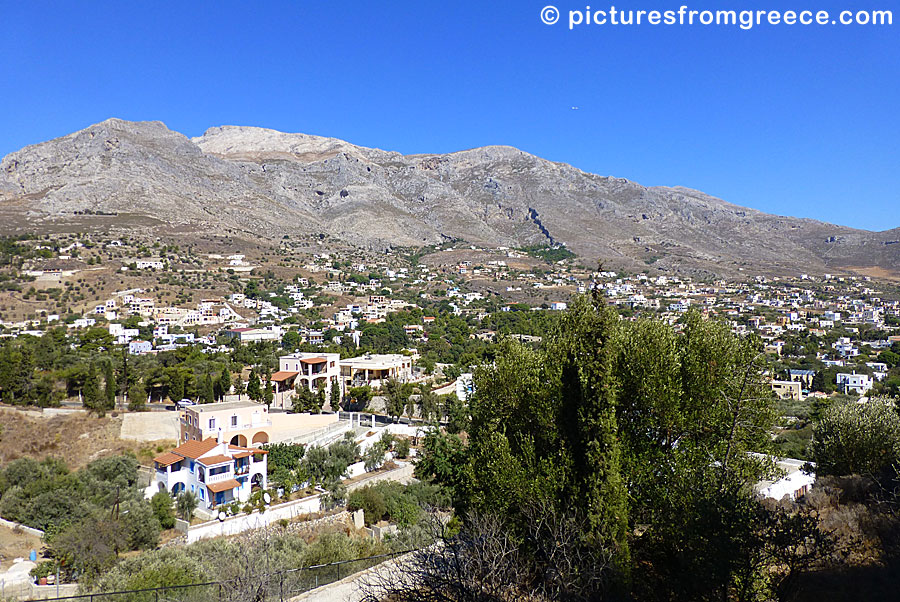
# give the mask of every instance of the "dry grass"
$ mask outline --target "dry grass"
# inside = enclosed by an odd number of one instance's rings
[[[42,543],[40,538],[20,530],[14,530],[0,525],[0,573],[6,570],[12,565],[12,561],[16,558],[27,558],[30,551],[35,550],[40,554],[42,547]]]
[[[0,465],[21,457],[43,458],[54,457],[63,459],[71,470],[77,470],[96,458],[132,452],[142,463],[147,464],[157,453],[175,446],[174,440],[146,443],[119,439],[122,417],[109,415],[101,418],[80,411],[48,417],[34,410],[25,410],[0,406]]]

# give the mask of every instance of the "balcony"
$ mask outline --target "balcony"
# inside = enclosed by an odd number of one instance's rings
[[[241,476],[249,474],[250,470],[250,463],[234,467],[234,476]]]
[[[230,470],[225,472],[218,474],[213,475],[209,474],[206,475],[205,483],[208,485],[229,480],[234,478],[233,474]]]

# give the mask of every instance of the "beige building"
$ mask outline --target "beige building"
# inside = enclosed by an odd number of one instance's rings
[[[798,381],[773,381],[771,383],[772,390],[780,399],[789,399],[801,401],[804,399],[802,388],[802,383]]]
[[[276,411],[270,412],[266,406],[255,402],[243,400],[193,406],[186,409],[181,416],[180,427],[180,442],[201,441],[211,438],[236,446],[255,448],[265,443],[294,442],[305,442],[308,437],[324,429],[337,428],[339,421],[339,414],[290,414]]]
[[[326,399],[330,399],[331,390],[333,386],[339,386],[340,366],[340,355],[336,353],[298,353],[279,357],[279,371],[273,373],[271,378],[275,396],[273,406],[285,409],[291,408],[294,389],[301,384],[311,391],[316,392],[320,386],[325,388]]]
[[[225,441],[237,446],[260,445],[269,442],[272,423],[266,406],[250,401],[234,401],[222,403],[197,405],[187,408],[183,413],[181,418],[180,439],[182,443],[189,441],[202,441],[209,438]]]
[[[345,392],[349,388],[367,384],[378,389],[386,381],[392,378],[405,382],[412,378],[412,358],[399,354],[389,354],[387,355],[369,355],[341,360],[340,365],[341,382]]]

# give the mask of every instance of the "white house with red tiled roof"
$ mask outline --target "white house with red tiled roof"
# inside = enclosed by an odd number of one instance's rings
[[[271,378],[274,386],[275,398],[273,405],[277,407],[290,408],[294,388],[301,383],[312,392],[316,392],[320,386],[325,388],[326,399],[330,398],[332,386],[340,386],[340,353],[308,353],[298,352],[279,357],[279,370],[272,374]]]
[[[169,491],[174,497],[185,491],[192,491],[197,497],[201,508],[209,509],[235,501],[246,502],[254,488],[267,488],[267,452],[261,449],[236,446],[210,437],[201,441],[191,440],[172,450],[154,458],[155,477],[159,490]]]

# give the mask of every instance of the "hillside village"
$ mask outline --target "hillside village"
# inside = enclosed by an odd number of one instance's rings
[[[579,296],[594,297],[628,323],[651,317],[679,332],[689,315],[724,323],[737,338],[756,341],[764,351],[765,387],[781,414],[770,434],[777,458],[775,475],[756,484],[761,498],[798,500],[816,484],[807,462],[814,423],[830,403],[868,403],[870,399],[900,394],[900,289],[895,284],[853,274],[755,275],[742,280],[699,279],[648,268],[640,274],[587,266],[564,246],[483,248],[455,241],[429,248],[370,251],[325,248],[320,240],[283,241],[276,249],[244,249],[216,239],[184,249],[158,241],[62,235],[55,237],[6,239],[0,277],[0,397],[7,408],[40,407],[47,417],[86,412],[121,420],[121,434],[144,446],[130,481],[136,499],[157,500],[161,491],[175,508],[189,497],[195,505],[161,533],[175,545],[239,536],[273,524],[317,524],[345,508],[366,507],[346,491],[374,491],[377,482],[409,483],[429,432],[464,432],[475,371],[493,362],[504,341],[515,340],[536,350]],[[402,549],[407,540],[395,539],[398,520],[387,513],[374,517],[334,515],[379,542],[378,552]],[[0,501],[2,516],[43,532],[52,524]],[[36,575],[58,566],[59,550],[51,546],[43,562],[31,563]],[[21,591],[47,596],[56,576],[46,576]],[[78,571],[58,577],[78,589]]]
[[[17,243],[30,249],[17,283],[10,274],[3,276],[6,292],[0,294],[0,325],[3,337],[41,336],[49,329],[64,326],[71,335],[99,326],[134,355],[152,354],[188,346],[223,352],[228,341],[277,343],[285,349],[342,347],[345,357],[367,347],[366,333],[375,331],[393,315],[403,330],[393,345],[378,350],[409,355],[416,364],[437,315],[453,315],[464,321],[471,337],[490,342],[497,336],[494,317],[505,312],[551,312],[565,309],[572,296],[597,291],[627,319],[652,315],[674,324],[690,308],[729,322],[735,334],[762,338],[782,377],[772,380],[802,382],[801,388],[775,385],[779,393],[801,399],[809,393],[837,391],[857,395],[898,389],[892,346],[900,340],[900,297],[896,286],[863,276],[822,274],[787,277],[748,277],[744,283],[713,279],[701,283],[686,276],[647,273],[631,274],[586,269],[566,249],[484,249],[462,244],[419,250],[413,262],[408,252],[394,251],[378,254],[328,252],[300,255],[284,240],[277,256],[249,259],[244,253],[196,253],[154,243],[130,246],[117,239],[84,243],[64,237],[58,244],[30,241]],[[89,285],[84,273],[97,270],[101,264],[125,286],[147,280],[148,286],[117,289],[112,281]],[[815,371],[827,378],[811,391]],[[534,332],[500,331],[504,335],[539,336]],[[79,253],[81,269],[63,269],[74,266],[72,253]],[[132,257],[152,253],[154,258]]]

